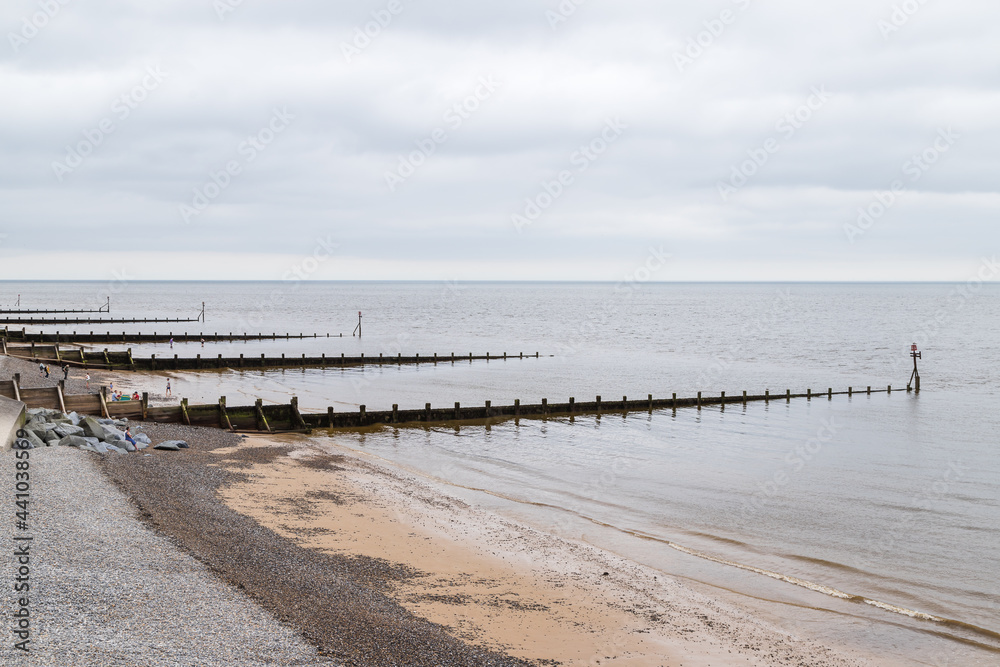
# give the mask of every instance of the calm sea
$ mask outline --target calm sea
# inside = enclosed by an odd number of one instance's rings
[[[535,354],[540,358],[366,369],[180,374],[173,377],[174,395],[213,402],[223,394],[233,406],[258,397],[281,403],[296,394],[305,409],[410,408],[437,405],[526,402],[634,398],[677,394],[846,390],[893,385],[900,392],[714,408],[430,428],[385,428],[336,436],[338,441],[428,478],[448,491],[551,532],[582,539],[678,576],[713,596],[731,596],[798,633],[858,646],[906,664],[939,665],[1000,665],[1000,448],[997,381],[1000,375],[1000,285],[638,284],[290,283],[0,283],[0,303],[11,304],[20,293],[22,307],[98,307],[111,295],[113,316],[195,316],[206,301],[206,324],[115,326],[114,331],[318,333],[315,340],[133,347],[134,355],[383,354]],[[906,393],[912,342],[920,344],[923,393]],[[73,325],[48,329],[105,331],[110,327]],[[363,311],[363,338],[351,336]],[[162,393],[163,387],[135,383],[136,389]]]

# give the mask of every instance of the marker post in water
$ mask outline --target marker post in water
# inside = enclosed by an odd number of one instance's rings
[[[907,391],[911,391],[911,389],[915,389],[918,394],[920,390],[920,378],[918,370],[917,359],[922,359],[922,353],[918,351],[918,347],[915,342],[911,347],[910,355],[913,359],[914,363],[914,367],[910,382],[907,386]]]
[[[356,334],[360,339],[362,328],[362,313],[360,310],[358,314],[359,322],[356,328],[352,334],[352,336]]]

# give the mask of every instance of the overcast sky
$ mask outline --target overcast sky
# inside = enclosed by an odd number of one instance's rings
[[[428,0],[156,0],[5,0],[0,11],[0,234],[0,278],[135,279],[276,279],[303,265],[312,279],[619,279],[647,266],[656,280],[964,280],[999,249],[1000,175],[1000,3],[968,0],[903,0],[655,2],[651,0],[509,0],[487,3]]]

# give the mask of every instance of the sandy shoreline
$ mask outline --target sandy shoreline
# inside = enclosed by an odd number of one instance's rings
[[[862,659],[838,655],[833,651],[760,622],[739,609],[701,595],[665,575],[587,545],[571,543],[506,520],[438,492],[417,479],[363,459],[327,439],[253,437],[246,446],[280,449],[282,454],[243,470],[248,478],[219,490],[226,505],[306,549],[333,554],[387,559],[420,573],[396,583],[388,594],[411,613],[443,626],[464,641],[538,664],[593,665],[866,665]]]

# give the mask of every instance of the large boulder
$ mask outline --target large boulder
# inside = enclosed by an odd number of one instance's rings
[[[58,443],[59,446],[65,446],[81,448],[82,449],[90,447],[90,443],[84,438],[79,436],[71,435],[61,439]]]
[[[72,435],[82,436],[85,432],[83,428],[70,424],[63,424],[55,428],[54,432],[62,438]]]
[[[48,445],[54,444],[61,440],[61,436],[57,432],[53,430],[54,431],[49,431],[43,434],[41,439]]]
[[[100,440],[106,438],[106,430],[104,425],[96,419],[92,417],[84,417],[81,424],[82,427],[86,436],[96,438]]]
[[[127,453],[126,450],[114,445],[108,444],[104,446],[106,447],[106,452],[111,453],[123,454]]]
[[[177,440],[172,441],[168,441],[162,442],[154,446],[154,449],[160,450],[173,451],[179,451],[182,447],[185,448],[187,447],[187,443]]]
[[[31,443],[33,449],[46,446],[46,443],[36,435],[34,431],[23,429],[18,432],[19,436]]]
[[[137,433],[133,437],[137,444],[144,444],[148,445],[153,443],[152,442],[148,435],[144,433]]]
[[[113,446],[122,449],[127,452],[131,453],[137,451],[136,446],[131,443],[127,441],[120,441],[110,445],[109,443],[109,447]]]

